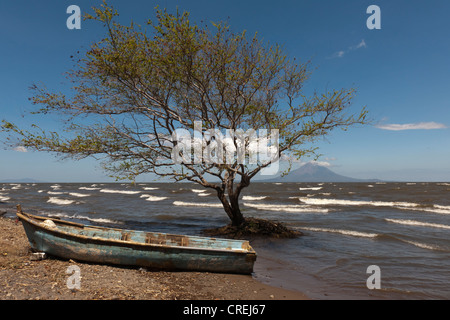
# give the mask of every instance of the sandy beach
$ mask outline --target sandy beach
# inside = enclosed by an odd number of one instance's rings
[[[181,300],[303,300],[309,298],[304,294],[266,285],[257,281],[250,276],[240,275],[211,273],[150,271],[140,268],[127,268],[114,266],[91,264],[70,260],[63,260],[53,257],[38,261],[32,261],[30,247],[21,223],[13,219],[0,218],[0,300],[7,300]],[[68,278],[74,273],[67,273],[69,266],[78,266],[81,275],[80,289],[69,289],[67,284]]]

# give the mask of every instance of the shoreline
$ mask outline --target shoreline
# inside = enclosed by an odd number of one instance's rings
[[[305,294],[265,284],[249,276],[243,275],[200,272],[184,272],[148,271],[142,268],[137,268],[86,263],[49,257],[39,261],[31,261],[30,246],[21,223],[9,218],[0,217],[0,300],[177,300],[310,300]],[[78,266],[80,274],[80,289],[69,289],[67,283],[73,272],[68,272],[68,268],[74,265]]]

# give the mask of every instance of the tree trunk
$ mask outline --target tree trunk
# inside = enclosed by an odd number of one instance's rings
[[[232,217],[233,215],[232,221],[232,225],[235,226],[240,226],[245,220],[242,213],[241,212],[239,206],[239,194],[235,194],[233,195],[229,195],[232,212]]]
[[[235,192],[234,193],[230,195],[231,194],[228,195],[230,200],[228,202],[228,200],[223,190],[219,190],[221,191],[218,191],[218,196],[224,208],[224,209],[231,221],[233,226],[240,226],[245,220],[240,210],[239,205],[239,193]]]

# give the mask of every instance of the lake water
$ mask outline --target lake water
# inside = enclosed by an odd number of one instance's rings
[[[254,183],[241,195],[241,208],[245,215],[280,221],[303,232],[305,236],[295,239],[273,240],[263,239],[253,240],[251,244],[258,254],[253,277],[263,282],[303,292],[315,299],[450,299],[450,183]],[[182,183],[116,184],[62,184],[23,184],[0,184],[0,211],[8,211],[7,216],[13,216],[15,205],[20,203],[25,211],[36,214],[57,216],[83,223],[171,233],[199,235],[203,229],[222,226],[229,222],[214,192],[196,184]],[[371,274],[367,269],[375,264],[379,269],[381,289],[369,290],[366,283]]]

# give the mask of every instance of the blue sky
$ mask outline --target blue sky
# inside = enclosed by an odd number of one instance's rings
[[[308,94],[315,90],[322,92],[326,89],[356,87],[358,91],[353,107],[354,112],[366,104],[374,125],[352,128],[346,132],[336,131],[323,142],[318,143],[322,157],[318,160],[337,173],[362,178],[394,179],[416,181],[450,181],[450,29],[448,25],[449,0],[417,1],[406,0],[290,1],[243,0],[217,1],[207,0],[119,1],[109,1],[119,10],[121,22],[128,23],[131,19],[142,24],[154,13],[153,7],[157,4],[172,11],[177,7],[191,12],[191,18],[197,21],[213,21],[228,20],[234,31],[246,30],[250,33],[256,32],[267,41],[282,44],[289,55],[302,60],[312,60],[314,72],[305,89]],[[18,0],[0,2],[0,118],[24,125],[36,123],[50,129],[57,119],[53,117],[35,119],[21,116],[32,108],[28,100],[31,84],[40,82],[52,89],[64,89],[64,73],[72,67],[71,55],[87,49],[91,43],[100,40],[105,31],[99,26],[85,20],[81,24],[81,30],[70,30],[66,28],[67,6],[74,4],[79,6],[83,14],[102,1],[31,1]],[[0,149],[0,180],[26,177],[44,181],[70,182],[109,181],[96,160],[70,161],[59,161],[52,155],[22,150],[6,150]],[[367,6],[377,4],[381,10],[381,30],[369,30],[365,24],[370,15],[366,13]]]

